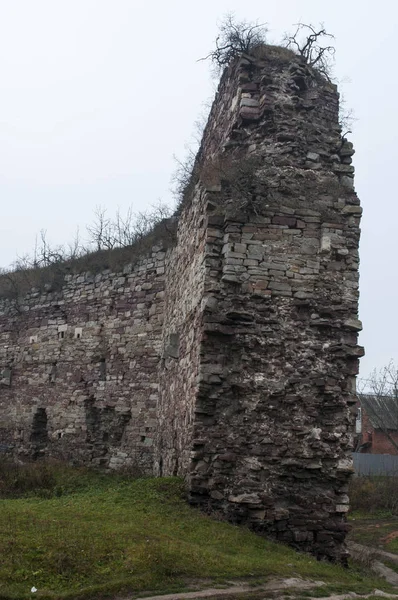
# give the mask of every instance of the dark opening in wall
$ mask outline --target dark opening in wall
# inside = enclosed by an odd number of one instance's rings
[[[66,337],[66,333],[68,326],[65,324],[58,326],[58,339],[63,339]]]
[[[310,316],[313,310],[311,305],[309,301],[302,300],[304,301],[299,301],[295,303],[295,306],[298,319],[302,320],[306,320],[310,319]]]
[[[114,407],[107,406],[101,407],[96,406],[94,397],[90,397],[85,400],[86,432],[86,442],[91,454],[91,460],[105,465],[110,447],[118,447],[121,445],[126,428],[131,419],[131,411],[120,412],[116,411]]]
[[[47,417],[46,408],[37,408],[33,416],[32,427],[31,431],[30,440],[33,446],[32,453],[33,459],[37,459],[44,454],[44,450],[47,445],[49,440],[48,436],[47,425]]]

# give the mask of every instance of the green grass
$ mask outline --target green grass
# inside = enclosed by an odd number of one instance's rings
[[[398,565],[396,562],[386,559],[383,558],[383,564],[391,569],[395,572],[398,573]]]
[[[388,519],[392,520],[397,519],[398,522],[398,517],[389,510],[386,509],[384,510],[381,509],[373,512],[368,512],[364,510],[353,510],[349,512],[348,519],[350,521],[376,521],[381,519],[383,520]]]
[[[398,539],[390,535],[398,531],[398,477],[376,476],[368,476],[366,477],[355,477],[351,478],[349,493],[352,511],[349,518],[352,529],[349,538],[356,542],[386,550],[398,554]]]
[[[221,584],[233,578],[252,578],[255,583],[272,576],[297,577],[324,581],[328,586],[367,592],[384,585],[377,579],[367,578],[359,568],[347,569],[321,562],[257,536],[245,529],[214,520],[189,507],[185,501],[182,482],[177,479],[131,479],[121,476],[106,476],[83,470],[66,469],[60,482],[60,473],[56,474],[53,483],[44,495],[41,487],[34,496],[34,489],[24,490],[21,498],[1,499],[0,522],[0,599],[51,598],[97,598],[127,591],[141,593],[147,591],[160,592],[187,589],[199,580]],[[35,594],[29,593],[33,585],[39,591]]]
[[[398,554],[398,537],[393,538],[390,542],[386,544],[386,547],[387,551],[392,552],[390,553]],[[397,525],[396,531],[398,530],[398,526]]]
[[[350,517],[350,524],[352,528],[348,539],[368,546],[378,548],[389,552],[398,554],[398,518],[387,514],[383,511],[379,511],[377,518],[374,512],[369,515],[362,512],[358,512],[354,515]]]
[[[349,494],[352,510],[367,514],[369,516],[373,514],[376,518],[382,512],[392,515],[398,516],[398,477],[388,476],[365,476],[361,477],[353,477],[350,483]]]

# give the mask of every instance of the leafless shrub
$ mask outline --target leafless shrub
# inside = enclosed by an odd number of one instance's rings
[[[213,102],[213,98],[208,98],[202,105],[202,109],[194,123],[194,127],[190,140],[185,146],[185,158],[179,159],[175,154],[173,157],[176,167],[171,177],[171,191],[175,199],[178,213],[181,209],[182,205],[189,199],[195,185],[198,180],[198,175],[200,168],[198,154],[201,145]]]
[[[355,117],[353,110],[347,107],[345,98],[343,94],[341,94],[339,104],[339,125],[340,125],[343,137],[347,135],[352,132],[353,123],[357,120]]]
[[[295,31],[291,34],[286,33],[280,47],[267,44],[266,40],[267,28],[265,23],[242,21],[238,21],[233,14],[227,14],[219,25],[219,33],[215,42],[215,48],[206,56],[198,60],[211,60],[216,76],[238,56],[243,54],[250,55],[260,58],[267,56],[283,55],[288,50],[301,57],[304,63],[313,68],[318,73],[330,81],[331,73],[335,52],[334,46],[328,42],[334,39],[333,35],[328,32],[322,23],[317,28],[310,24],[299,23],[295,25]]]
[[[206,188],[219,186],[222,191],[220,198],[220,207],[227,208],[236,212],[247,210],[257,213],[257,208],[255,198],[256,187],[261,182],[257,174],[261,164],[261,159],[257,157],[247,157],[243,159],[231,156],[218,156],[201,164],[191,149],[185,161],[180,161],[176,159],[178,166],[173,178],[174,184],[174,190],[178,203],[179,210],[190,199],[195,185],[199,180]]]
[[[175,223],[169,219],[170,209],[166,205],[159,203],[146,212],[133,213],[130,208],[124,216],[119,210],[114,218],[108,218],[104,209],[97,207],[93,224],[87,227],[88,237],[86,244],[82,243],[77,232],[73,242],[65,245],[52,246],[48,240],[45,231],[41,231],[32,254],[19,257],[9,269],[0,272],[0,297],[5,297],[13,301],[16,310],[20,312],[20,298],[32,289],[43,290],[56,290],[63,286],[65,275],[87,271],[95,273],[108,269],[115,271],[138,258],[143,252],[149,250],[160,238],[165,245],[173,243],[175,234]]]
[[[30,492],[51,491],[55,488],[56,480],[51,464],[39,462],[24,464],[2,458],[0,458],[0,498],[9,498],[22,496]]]
[[[395,515],[398,515],[398,476],[367,476],[365,477],[353,477],[350,481],[349,493],[351,510],[371,513],[375,513],[381,511],[388,511]]]
[[[150,211],[134,213],[130,206],[124,216],[118,208],[114,219],[107,216],[105,208],[98,206],[95,211],[95,218],[93,223],[86,228],[89,235],[89,245],[99,251],[104,250],[111,250],[115,248],[124,248],[134,245],[148,235],[158,223],[170,216],[170,208],[160,202],[152,207]]]
[[[180,210],[185,201],[188,200],[196,183],[198,167],[196,161],[196,154],[193,149],[194,148],[188,146],[186,157],[182,160],[178,159],[174,154],[174,159],[176,163],[176,168],[171,178],[172,188],[172,192],[175,198],[177,206],[177,211]]]
[[[191,198],[194,186],[199,182],[206,188],[221,189],[218,197],[219,209],[223,211],[227,210],[228,214],[239,213],[243,211],[260,214],[264,201],[264,197],[270,198],[272,194],[269,178],[275,183],[279,177],[270,168],[265,169],[264,160],[261,156],[238,157],[231,154],[219,155],[209,160],[201,161],[200,156],[196,157],[192,150],[185,161],[178,161],[178,167],[174,175],[174,192],[178,201],[178,211]]]
[[[214,94],[202,103],[202,107],[200,112],[197,117],[194,123],[194,129],[192,135],[193,144],[189,148],[190,153],[196,153],[200,146],[203,138],[204,133],[209,117],[210,112],[213,104],[213,98],[216,92],[215,88]]]
[[[302,57],[307,65],[316,69],[316,71],[330,81],[331,71],[335,53],[335,49],[333,45],[323,45],[324,40],[329,39],[334,39],[333,35],[327,32],[323,24],[316,28],[311,24],[297,23],[294,34],[285,34],[284,43],[287,48],[291,49],[297,54]]]
[[[0,278],[0,296],[5,297],[13,301],[15,310],[20,313],[20,297],[33,288],[43,289],[47,287],[53,287],[63,282],[65,276],[70,270],[70,265],[83,257],[91,250],[83,245],[77,231],[73,242],[65,245],[52,246],[47,239],[47,234],[45,230],[41,230],[40,234],[36,238],[33,253],[18,257],[11,268],[2,272]]]
[[[131,462],[131,463],[124,465],[119,469],[117,470],[117,474],[124,477],[131,479],[144,478],[145,474],[142,467],[135,461]]]
[[[265,44],[266,35],[267,31],[266,24],[257,22],[253,23],[243,20],[238,22],[233,14],[227,14],[221,22],[219,26],[219,34],[216,39],[214,50],[200,60],[210,60],[215,68],[217,74],[236,57],[242,54],[249,54],[258,46]]]
[[[77,230],[73,242],[63,245],[52,246],[48,240],[46,230],[41,230],[39,238],[36,236],[34,251],[32,255],[27,254],[21,257],[18,257],[14,264],[14,270],[22,270],[38,268],[44,268],[53,265],[75,260],[84,255],[88,250],[82,243],[79,236],[79,231]]]
[[[230,156],[220,156],[204,164],[201,170],[200,179],[205,186],[221,186],[221,193],[220,197],[223,210],[226,208],[233,212],[247,211],[258,214],[261,209],[256,199],[260,197],[259,188],[261,185],[261,205],[264,201],[264,196],[268,195],[267,185],[265,180],[261,176],[260,172],[263,165],[261,157],[247,157],[243,158]]]

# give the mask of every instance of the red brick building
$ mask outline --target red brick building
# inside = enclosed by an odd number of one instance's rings
[[[398,455],[398,399],[393,396],[384,396],[380,397],[372,395],[359,395],[358,410],[356,424],[356,437],[355,452],[377,454],[387,454]]]

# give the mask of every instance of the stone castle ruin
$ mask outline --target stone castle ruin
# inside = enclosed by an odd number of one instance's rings
[[[132,251],[131,262],[119,271],[68,275],[59,289],[32,290],[22,298],[0,300],[0,449],[21,458],[56,457],[111,469],[131,466],[149,474],[186,476],[192,502],[303,550],[338,560],[345,557],[346,513],[348,509],[347,483],[352,471],[351,452],[356,373],[363,350],[358,345],[358,249],[361,208],[353,187],[352,144],[340,137],[337,88],[305,64],[300,57],[282,48],[265,47],[261,53],[236,59],[223,74],[207,124],[193,174],[178,215],[174,242],[159,237],[140,257]]]

